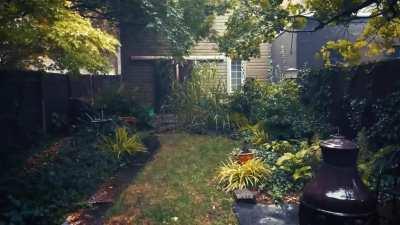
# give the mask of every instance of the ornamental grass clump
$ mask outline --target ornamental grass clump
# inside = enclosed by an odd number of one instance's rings
[[[100,148],[106,151],[109,151],[116,155],[118,159],[119,158],[123,155],[133,155],[139,152],[145,152],[146,150],[145,146],[142,143],[139,136],[135,134],[131,136],[125,127],[118,127],[120,128],[116,128],[115,132],[112,136],[103,138],[103,142],[101,143]]]
[[[257,187],[259,185],[271,174],[271,170],[264,162],[264,161],[258,158],[255,158],[248,161],[243,164],[241,164],[232,160],[228,162],[223,164],[218,170],[216,178],[220,187],[226,192],[228,192],[240,189]]]

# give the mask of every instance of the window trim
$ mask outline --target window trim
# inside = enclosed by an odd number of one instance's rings
[[[227,57],[227,88],[228,93],[232,93],[234,92],[232,88],[232,64],[234,60],[233,60],[229,57]],[[246,79],[246,61],[244,60],[240,60],[241,62],[241,85],[243,85]]]

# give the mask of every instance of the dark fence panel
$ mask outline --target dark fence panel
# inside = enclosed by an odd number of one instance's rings
[[[113,86],[119,85],[120,81],[120,76],[92,76],[88,75],[76,76],[71,76],[31,71],[0,71],[0,138],[0,144],[4,144],[2,149],[9,149],[16,145],[19,147],[32,143],[37,136],[47,132],[55,132],[62,131],[68,121],[69,105],[69,99],[73,98],[77,98],[92,102],[97,94],[105,88]]]
[[[387,61],[362,65],[350,68],[335,68],[324,69],[305,74],[301,81],[304,102],[313,108],[319,115],[327,117],[330,123],[340,129],[341,133],[353,139],[362,128],[366,129],[367,134],[376,144],[381,145],[396,143],[400,143],[400,72],[400,60]]]
[[[42,88],[44,104],[44,108],[45,110],[43,115],[46,119],[46,124],[45,128],[51,131],[60,131],[64,128],[68,121],[68,102],[70,97],[69,82],[68,76],[64,75],[56,75],[46,75],[42,76]]]
[[[73,76],[75,77],[70,77],[70,81],[71,95],[72,98],[83,98],[88,97],[92,95],[91,90],[91,85],[90,76],[83,76],[77,77]]]
[[[34,72],[0,72],[0,98],[1,102],[0,107],[0,135],[1,141],[0,143],[6,146],[14,146],[16,143],[20,146],[25,146],[34,139],[35,134],[41,131],[42,124],[41,103],[41,88],[40,73]],[[6,149],[2,147],[1,149],[5,151]],[[18,78],[23,76],[23,79]]]

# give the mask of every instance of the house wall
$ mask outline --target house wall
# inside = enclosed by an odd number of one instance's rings
[[[150,61],[131,61],[125,65],[125,72],[122,77],[122,80],[126,88],[133,90],[136,96],[135,96],[138,102],[144,105],[154,105],[156,101],[155,96],[156,91],[155,80],[155,71],[154,62]]]
[[[249,78],[254,78],[258,80],[265,81],[270,77],[272,71],[271,62],[271,45],[269,44],[264,44],[260,45],[260,56],[256,58],[251,58],[246,64],[246,77]]]
[[[273,70],[271,79],[274,81],[278,81],[281,77],[281,74],[285,71],[290,68],[297,68],[297,34],[293,33],[293,34],[285,32],[279,35],[271,44],[272,68]]]
[[[272,80],[277,81],[281,79],[281,74],[290,68],[295,68],[299,69],[306,65],[313,68],[321,68],[323,65],[323,61],[318,55],[321,48],[324,45],[329,41],[335,41],[341,39],[347,39],[354,41],[362,33],[366,20],[353,21],[349,26],[327,26],[320,30],[313,32],[287,33],[288,32],[281,33],[272,43],[271,51],[273,73]],[[309,22],[303,30],[311,30],[316,26],[315,22]],[[361,61],[366,62],[371,59],[365,59]]]
[[[144,25],[121,23],[120,33],[121,47],[121,60],[123,81],[127,84],[126,86],[138,90],[138,99],[151,104],[155,104],[155,93],[154,62],[161,59],[166,60],[172,60],[171,53],[171,49],[165,41],[156,33],[148,30]],[[229,85],[230,64],[231,60],[222,53],[219,52],[217,44],[207,39],[200,41],[191,49],[190,54],[186,59],[196,61],[208,61],[216,63],[217,67],[218,78],[224,82],[227,88]],[[271,52],[269,44],[264,44],[260,46],[260,57],[250,59],[245,64],[246,77],[250,77],[260,80],[266,80],[271,70],[269,66]],[[218,35],[223,34],[226,28],[225,24],[228,19],[228,15],[216,16],[213,27]]]
[[[144,25],[138,24],[134,24],[122,23],[120,30],[121,52],[121,65],[122,79],[126,88],[129,88],[135,91],[139,103],[146,105],[155,105],[155,86],[154,61],[148,60],[145,61],[141,60],[132,60],[130,56],[166,56],[170,55],[170,49],[157,34],[146,29]]]
[[[331,41],[335,41],[341,39],[347,39],[353,41],[355,41],[362,32],[364,28],[366,20],[362,20],[358,21],[355,21],[347,26],[327,26],[324,28],[315,32],[311,32],[299,33],[297,36],[297,43],[298,47],[297,52],[298,67],[302,67],[303,65],[307,65],[316,68],[320,68],[323,66],[323,62],[321,58],[317,56],[322,46],[326,44],[326,42]],[[317,25],[310,23],[304,29],[311,29]]]

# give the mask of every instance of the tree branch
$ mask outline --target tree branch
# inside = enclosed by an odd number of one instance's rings
[[[315,17],[302,15],[295,15],[290,17],[295,18],[299,18],[297,17],[305,18],[309,20],[317,21],[318,25],[313,28],[309,30],[290,30],[283,28],[282,31],[294,33],[304,33],[315,32],[336,21],[345,22],[350,22],[354,20],[361,19],[366,19],[376,17],[384,14],[382,12],[368,16],[351,16],[346,19],[342,20],[341,21],[342,18],[355,13],[362,9],[371,5],[378,2],[376,1],[378,0],[368,0],[356,6],[350,8],[332,17],[325,21]]]

